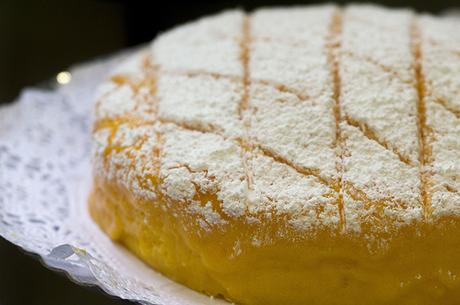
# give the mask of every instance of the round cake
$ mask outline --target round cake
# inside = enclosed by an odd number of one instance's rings
[[[238,10],[228,11],[175,28],[159,36],[149,46],[120,65],[98,91],[93,135],[94,187],[88,203],[92,217],[112,239],[124,245],[156,270],[195,290],[245,305],[314,304],[340,305],[415,304],[460,304],[460,24],[459,20],[414,14],[411,10],[389,9],[370,5],[316,6],[260,9],[249,13]]]

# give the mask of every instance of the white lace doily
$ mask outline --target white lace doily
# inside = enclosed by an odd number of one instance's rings
[[[91,112],[95,87],[106,77],[109,70],[124,57],[126,53],[111,58],[79,66],[71,70],[72,80],[69,84],[53,90],[35,89],[25,89],[16,102],[0,109],[0,236],[30,252],[38,254],[46,265],[63,270],[79,283],[97,285],[110,294],[147,304],[175,305],[228,304],[227,302],[206,297],[171,281],[149,268],[123,248],[111,242],[91,220],[87,212],[87,197],[90,187],[91,176],[90,157],[90,136]]]

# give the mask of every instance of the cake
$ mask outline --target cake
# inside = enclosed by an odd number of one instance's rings
[[[112,240],[124,245],[157,271],[197,291],[244,305],[307,304],[460,304],[460,24],[458,20],[417,14],[407,9],[389,9],[372,5],[261,8],[250,13],[239,10],[230,10],[180,26],[160,35],[150,45],[120,64],[98,89],[93,133],[94,187],[89,199],[90,214]]]

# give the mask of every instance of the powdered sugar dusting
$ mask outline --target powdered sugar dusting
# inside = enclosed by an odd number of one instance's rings
[[[266,79],[290,88],[303,97],[317,97],[323,94],[330,94],[331,80],[325,51],[328,28],[334,10],[333,6],[320,7],[294,10],[278,9],[264,9],[256,12],[252,19],[253,35],[253,42],[250,47],[251,56],[250,63],[251,79]]]
[[[157,63],[167,70],[192,71],[219,73],[227,75],[243,76],[243,70],[239,59],[240,42],[242,38],[242,27],[244,14],[240,11],[230,11],[215,16],[202,18],[196,22],[185,25],[174,29],[162,35],[155,41],[152,44],[151,52]]]
[[[184,25],[162,35],[154,41],[147,55],[144,51],[119,67],[113,74],[117,76],[101,86],[97,104],[94,154],[96,175],[119,183],[141,198],[151,199],[154,204],[163,204],[157,198],[167,198],[167,208],[178,202],[185,204],[187,212],[197,216],[196,223],[207,232],[230,225],[228,219],[244,219],[249,225],[260,226],[277,218],[285,220],[287,225],[303,232],[312,232],[318,228],[360,233],[364,225],[370,224],[373,232],[387,232],[424,219],[420,175],[419,97],[411,25],[416,17],[408,10],[389,10],[370,5],[360,6],[352,5],[342,10],[327,4],[323,6],[261,9],[247,16],[241,11],[229,11]],[[436,182],[430,191],[435,214],[444,215],[451,213],[459,215],[460,163],[460,137],[458,112],[460,64],[453,59],[460,45],[460,39],[442,34],[450,29],[452,24],[424,16],[421,20],[423,70],[428,90],[426,98],[427,124],[434,134],[429,138],[432,161],[428,165],[431,179]],[[330,31],[337,14],[342,21],[339,30]],[[452,65],[443,64],[443,58],[451,58]],[[261,239],[254,238],[253,245],[261,246]],[[235,246],[235,256],[242,250]]]
[[[377,7],[366,6],[348,8],[345,12],[340,63],[342,79],[342,95],[343,115],[353,121],[357,121],[365,125],[375,133],[380,141],[409,161],[413,164],[417,164],[419,159],[419,145],[417,135],[417,91],[415,85],[415,71],[411,48],[410,24],[412,15],[407,11],[390,11]],[[366,22],[366,18],[370,13],[373,17],[373,23]],[[386,23],[392,24],[395,28],[384,27]]]
[[[419,182],[418,167],[413,167],[397,160],[391,152],[383,148],[374,141],[370,141],[355,127],[343,123],[341,127],[342,130],[346,149],[344,161],[344,178],[345,184],[349,184],[365,193],[367,198],[371,200],[383,200],[387,202],[386,207],[388,210],[395,209],[396,215],[401,215],[405,213],[405,209],[416,210],[420,213],[422,207],[419,201],[420,196],[419,191],[420,187]],[[354,204],[346,202],[346,207],[355,210]],[[400,202],[402,205],[393,205],[389,204],[391,201]],[[353,189],[349,190],[353,194]]]
[[[429,189],[433,215],[437,217],[459,215],[460,211],[460,87],[460,35],[458,31],[458,23],[448,20],[441,20],[428,16],[423,16],[420,21],[422,54],[422,63],[426,96],[425,102],[426,106],[427,144],[429,151],[429,161],[426,168],[430,173],[430,189]]]
[[[233,142],[214,134],[185,130],[173,125],[165,125],[161,132],[164,139],[162,153],[161,176],[167,176],[171,170],[177,167],[185,167],[189,169],[190,173],[190,180],[200,186],[203,191],[217,193],[217,195],[222,202],[223,208],[228,215],[239,216],[245,212],[247,185],[241,157],[241,148]],[[206,172],[205,176],[199,172]]]
[[[230,137],[236,137],[241,136],[241,125],[239,121],[238,109],[240,101],[242,97],[242,84],[225,78],[215,78],[211,76],[200,76],[192,77],[184,75],[162,75],[158,80],[158,91],[157,95],[160,101],[159,106],[159,116],[165,120],[172,121],[190,126],[194,126],[198,129],[219,131]]]
[[[335,165],[335,121],[332,110],[332,102],[330,98],[323,97],[313,101],[301,101],[293,94],[281,92],[269,86],[263,85],[253,85],[251,93],[251,105],[254,109],[252,115],[250,131],[255,140],[254,141],[264,148],[292,162],[302,168],[319,171],[325,179],[332,181],[337,179],[337,173]]]
[[[254,182],[253,199],[249,205],[249,211],[255,213],[266,212],[272,210],[279,215],[290,215],[289,221],[297,227],[306,230],[311,229],[316,226],[325,225],[337,226],[339,221],[338,211],[335,201],[335,194],[330,188],[319,183],[314,177],[302,175],[287,165],[279,163],[268,157],[264,156],[258,156],[252,159],[252,167],[254,170]]]

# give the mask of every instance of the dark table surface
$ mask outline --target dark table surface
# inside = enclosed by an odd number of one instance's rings
[[[94,0],[67,1],[21,0],[0,0],[0,104],[12,101],[25,86],[33,86],[42,81],[54,77],[58,72],[66,69],[69,65],[107,54],[125,47],[133,46],[150,40],[159,32],[186,21],[227,8],[241,7],[249,10],[259,6],[309,3],[312,1],[186,1],[166,1],[153,7],[154,2]],[[110,297],[95,288],[82,287],[73,283],[61,274],[43,267],[37,258],[25,253],[13,245],[0,238],[0,305],[71,304],[133,304],[129,302]],[[408,0],[403,5],[425,11],[436,13],[460,5],[459,0]],[[391,6],[401,6],[401,1],[397,0],[375,1]],[[347,1],[335,1],[342,3]]]

